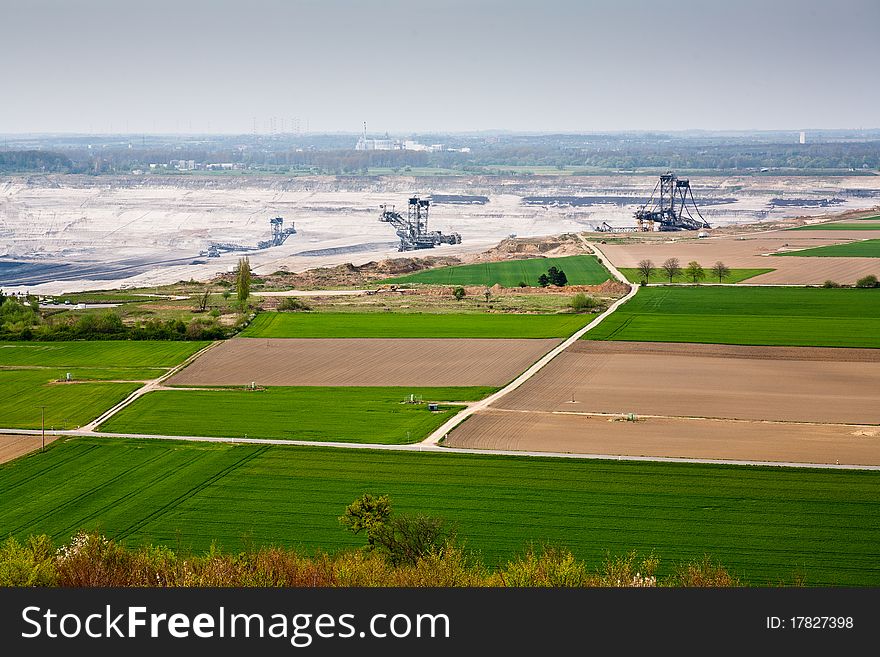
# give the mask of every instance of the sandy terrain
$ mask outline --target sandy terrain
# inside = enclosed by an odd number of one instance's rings
[[[260,385],[341,386],[503,386],[562,341],[557,339],[265,339],[236,338],[218,345],[168,381],[168,385],[245,385],[255,382]]]
[[[683,265],[694,259],[707,268],[719,260],[731,268],[771,268],[777,270],[747,280],[751,284],[820,284],[829,279],[843,283],[851,283],[865,275],[873,273],[880,274],[880,266],[874,258],[784,257],[773,255],[781,251],[788,251],[842,243],[874,237],[873,231],[784,231],[779,230],[737,236],[727,235],[696,240],[690,235],[679,234],[668,241],[627,244],[607,244],[602,247],[612,263],[619,267],[635,268],[642,259],[650,259],[659,267],[667,258],[676,257]]]
[[[880,428],[836,425],[776,424],[722,420],[651,418],[630,422],[603,417],[554,413],[489,410],[475,415],[452,432],[444,443],[448,446],[481,449],[531,450],[633,456],[679,457],[839,464],[880,465]]]
[[[350,262],[360,264],[398,255],[393,228],[378,221],[378,205],[388,203],[402,207],[410,194],[480,194],[490,198],[486,205],[434,205],[430,213],[430,228],[461,233],[463,244],[435,249],[436,255],[464,255],[482,252],[513,232],[522,237],[589,230],[604,221],[617,226],[633,225],[632,213],[638,204],[597,203],[589,206],[524,205],[524,197],[553,195],[647,197],[656,182],[656,176],[538,176],[505,178],[469,177],[433,178],[384,177],[366,178],[311,177],[291,179],[275,177],[245,179],[219,176],[141,177],[33,176],[0,179],[0,256],[60,262],[81,268],[77,282],[9,285],[5,288],[43,294],[207,279],[232,267],[241,253],[209,259],[197,255],[212,241],[252,245],[269,237],[268,218],[281,215],[299,231],[282,246],[248,253],[255,270],[261,275],[283,268],[295,271]],[[875,206],[880,190],[880,176],[818,178],[796,177],[753,178],[745,176],[691,178],[698,201],[705,200],[705,215],[715,226]],[[816,199],[840,198],[842,202],[829,208],[810,206]],[[795,204],[784,208],[772,204],[774,198],[786,198]],[[89,262],[105,263],[90,274]],[[63,278],[63,266],[54,277]]]
[[[677,344],[660,349],[624,342],[613,344],[582,341],[570,348],[528,383],[499,401],[497,407],[517,410],[587,412],[783,421],[868,424],[880,424],[880,406],[877,402],[877,392],[880,388],[880,355],[867,350],[833,350],[840,358],[828,360],[829,350],[791,347],[774,354],[775,348]]]
[[[35,450],[41,449],[41,436],[37,435],[20,435],[0,434],[0,463],[4,463]],[[47,445],[56,438],[47,434],[46,441]]]

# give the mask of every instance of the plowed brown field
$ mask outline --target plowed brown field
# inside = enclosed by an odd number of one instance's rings
[[[880,354],[875,350],[780,347],[719,346],[713,345],[578,342],[522,386],[502,399],[494,406],[513,410],[630,413],[666,416],[830,423],[880,424],[880,405],[877,401],[877,392],[880,388]]]
[[[0,463],[6,462],[33,451],[41,448],[41,436],[37,435],[16,435],[0,434]],[[46,440],[47,445],[53,441],[56,437],[47,435]]]
[[[689,239],[672,242],[648,242],[628,244],[608,244],[601,247],[610,261],[617,267],[635,268],[641,260],[651,259],[658,268],[667,258],[676,257],[684,267],[692,259],[708,268],[717,261],[721,261],[731,268],[772,268],[776,270],[747,280],[748,284],[820,284],[829,279],[842,283],[851,283],[865,275],[873,273],[880,275],[880,263],[871,258],[783,257],[772,255],[780,249],[788,251],[849,242],[871,236],[864,231],[774,231],[737,237],[731,236],[703,239]]]
[[[452,447],[638,456],[700,458],[829,464],[880,465],[880,428],[832,425],[776,424],[724,420],[652,418],[629,422],[594,416],[541,412],[489,410],[474,415],[452,432],[444,444]]]
[[[267,386],[405,386],[409,387],[450,386],[503,386],[562,341],[557,339],[242,339],[229,340],[210,350],[168,381],[168,385],[212,386],[257,384]]]

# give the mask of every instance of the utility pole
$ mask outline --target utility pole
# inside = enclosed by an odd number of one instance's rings
[[[43,452],[45,448],[45,430],[44,413],[46,406],[42,405],[44,406],[40,406],[41,412],[41,452]]]

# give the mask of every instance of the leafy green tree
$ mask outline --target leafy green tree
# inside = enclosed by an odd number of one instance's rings
[[[376,496],[366,493],[346,507],[344,515],[339,517],[339,522],[355,534],[364,532],[367,537],[369,551],[375,549],[380,531],[388,521],[392,514],[390,499],[387,495]]]
[[[691,279],[694,284],[696,284],[706,276],[703,268],[697,261],[692,261],[688,263],[685,273],[687,277]]]
[[[547,274],[541,274],[538,279],[538,283],[540,287],[546,287],[550,284],[550,280]]]
[[[464,288],[460,286],[453,289],[453,295],[456,300],[460,301],[466,296],[466,292]]]
[[[236,272],[236,287],[238,300],[243,309],[244,308],[250,295],[250,291],[252,275],[248,257],[242,257],[239,260]]]
[[[561,287],[567,285],[567,277],[564,271],[552,265],[547,272],[547,276],[549,283],[555,286]]]
[[[856,283],[856,288],[875,288],[879,286],[877,275],[868,275],[860,279]]]

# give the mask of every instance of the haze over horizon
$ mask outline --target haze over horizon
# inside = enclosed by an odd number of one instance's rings
[[[462,0],[358,2],[354,0],[254,0],[246,5],[228,0],[155,1],[148,4],[105,0],[0,0],[0,10],[11,19],[0,50],[6,61],[18,63],[5,71],[0,133],[242,133],[278,131],[358,132],[365,120],[370,133],[511,131],[520,132],[611,132],[624,131],[876,129],[880,90],[871,68],[880,56],[880,4],[875,0],[736,2],[686,0],[671,6],[646,0],[584,1]]]

